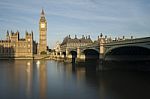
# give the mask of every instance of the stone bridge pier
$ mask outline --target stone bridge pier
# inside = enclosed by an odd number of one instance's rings
[[[63,58],[64,58],[69,60],[75,58],[77,62],[78,61],[82,61],[80,60],[84,61],[85,60],[85,56],[84,53],[82,53],[80,48],[79,47],[77,48],[72,50],[71,48],[71,50],[67,48],[66,48],[65,52],[60,52],[64,54],[62,54]]]
[[[104,38],[100,38],[99,41],[100,42],[99,45],[99,59],[102,60],[103,60],[105,51],[105,44],[104,46],[105,41]]]

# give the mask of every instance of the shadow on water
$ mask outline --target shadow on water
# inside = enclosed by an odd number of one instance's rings
[[[119,70],[124,71],[150,71],[150,61],[104,61],[103,64],[101,64],[103,68],[103,70],[118,70],[121,71]]]
[[[84,67],[87,73],[88,72],[94,72],[98,71],[99,67],[99,61],[97,60],[87,60],[83,62],[78,62],[77,64],[74,60],[72,63],[72,70],[75,71],[76,69],[76,68],[80,67]]]
[[[149,91],[150,85],[149,87],[150,80],[149,78],[150,74],[149,72],[145,73],[146,72],[138,72],[120,71],[101,71],[103,72],[93,73],[86,73],[86,79],[89,86],[91,85],[95,85],[92,87],[94,87],[98,88],[99,92],[99,97],[102,99],[148,99],[149,97]]]
[[[85,60],[85,65],[87,73],[88,72],[93,72],[97,71],[99,63],[98,60],[87,60],[86,62]]]
[[[100,63],[101,62],[91,61],[86,61],[88,62],[77,64],[72,64],[72,71],[75,73],[79,72],[79,70],[84,68],[85,72],[85,76],[86,84],[88,87],[93,88],[96,90],[97,90],[98,97],[94,97],[97,99],[99,98],[100,99],[147,99],[150,97],[149,94],[149,90],[150,86],[149,85],[150,81],[149,76],[150,76],[150,72],[143,72],[144,69],[149,70],[149,62],[145,61],[136,61],[132,62],[130,61],[116,62],[112,61]],[[100,70],[101,69],[103,70]],[[98,72],[99,71],[101,72]]]
[[[81,62],[77,63],[75,62],[75,58],[72,63],[72,69],[75,70],[76,70],[77,67],[85,67],[86,71],[89,72],[105,71],[109,70],[110,72],[110,70],[115,71],[113,70],[117,71],[115,70],[120,71],[150,71],[150,61],[145,60],[137,61],[101,61],[96,59],[90,60],[92,59],[88,60],[84,61],[86,62]]]
[[[150,70],[149,67],[150,62],[148,61],[124,61],[116,62],[112,61],[102,62],[104,63],[93,61],[86,61],[88,62],[77,64],[72,64],[72,71],[76,73],[77,72],[82,68],[82,69],[85,68],[85,75],[86,85],[91,88],[95,88],[96,91],[99,92],[98,98],[96,96],[96,99],[138,99],[147,99],[150,97],[149,94],[149,90],[150,86],[149,85],[150,81],[149,76],[150,76],[150,72],[145,72],[145,70],[148,71]]]

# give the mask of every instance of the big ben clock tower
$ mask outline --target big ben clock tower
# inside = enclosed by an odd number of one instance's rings
[[[46,52],[47,50],[47,24],[45,16],[44,10],[42,9],[41,15],[39,23],[39,33],[40,31],[39,38],[39,46],[38,51],[40,55],[41,53],[42,52]]]

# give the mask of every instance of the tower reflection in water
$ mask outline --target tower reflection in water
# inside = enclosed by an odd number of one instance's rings
[[[42,60],[41,59],[40,64],[37,64],[38,73],[39,79],[39,93],[40,97],[39,95],[40,99],[46,99],[47,97],[47,71],[46,67],[47,69],[47,65],[46,61]]]
[[[26,89],[28,99],[29,98],[31,98],[31,95],[32,91],[31,93],[32,87],[32,79],[33,73],[32,75],[33,71],[33,62],[32,61],[28,61],[26,67],[26,75],[27,73],[26,80],[27,78],[26,82],[27,86]],[[32,63],[32,64],[31,65],[31,63]]]
[[[41,59],[40,64],[36,64],[36,61],[28,60],[20,60],[18,61],[14,61],[15,66],[14,70],[15,76],[14,88],[12,88],[16,91],[14,92],[17,92],[17,96],[15,96],[15,98],[28,99],[37,98],[42,99],[46,99],[47,97],[47,68],[46,70],[47,66],[47,65],[46,61],[42,61]]]

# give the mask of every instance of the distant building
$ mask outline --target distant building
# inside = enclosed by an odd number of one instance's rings
[[[93,43],[93,42],[90,37],[89,35],[88,37],[86,36],[85,38],[83,34],[82,38],[79,39],[79,37],[78,39],[76,35],[75,34],[75,38],[71,38],[70,35],[66,37],[65,37],[62,43],[60,44],[61,48],[62,49],[71,48],[75,48],[88,45]]]
[[[62,49],[60,47],[60,43],[58,42],[56,42],[56,45],[54,49],[57,53],[58,52]]]
[[[19,33],[18,31],[15,33],[11,31],[10,34],[7,30],[6,39],[4,40],[0,40],[0,57],[33,57],[33,54],[36,53],[36,44],[34,40],[33,39],[33,32],[30,33],[26,32],[25,38],[21,38],[19,37]]]

